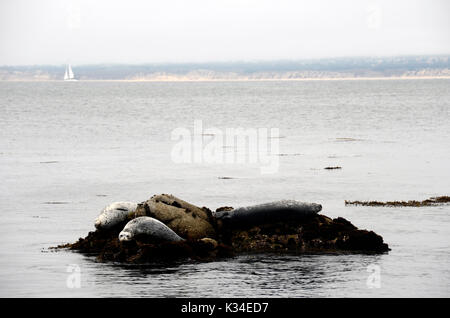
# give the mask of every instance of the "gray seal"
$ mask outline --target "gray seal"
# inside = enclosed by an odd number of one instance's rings
[[[282,200],[274,202],[250,206],[237,208],[233,210],[223,211],[216,212],[214,216],[219,221],[221,221],[223,226],[231,228],[242,228],[266,224],[270,224],[278,222],[295,221],[301,220],[315,215],[322,210],[322,206],[319,204],[302,202],[294,200]]]
[[[170,242],[182,241],[185,240],[176,234],[176,233],[163,223],[158,220],[151,217],[145,216],[141,216],[143,217],[138,217],[128,222],[123,229],[119,234],[119,241],[130,241],[135,239],[140,236],[144,236],[147,238],[153,239],[159,242],[169,241]]]
[[[123,222],[132,217],[135,212],[137,208],[137,204],[132,202],[114,202],[104,208],[100,214],[95,221],[95,227],[100,230],[106,230],[111,229]]]

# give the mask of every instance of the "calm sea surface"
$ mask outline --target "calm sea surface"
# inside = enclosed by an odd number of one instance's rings
[[[450,80],[362,80],[357,81],[191,82],[146,83],[108,82],[0,82],[0,289],[0,296],[51,297],[117,296],[276,297],[352,296],[371,297],[400,296],[450,296],[450,206],[411,208],[352,207],[344,205],[344,200],[420,200],[437,195],[450,195]],[[331,217],[343,216],[359,227],[372,230],[383,236],[393,251],[382,255],[247,255],[209,263],[185,262],[166,265],[128,266],[111,263],[97,263],[94,258],[67,251],[50,251],[49,247],[77,240],[93,229],[93,221],[103,207],[114,201],[142,201],[157,193],[171,193],[190,202],[213,209],[225,205],[238,206],[288,198],[323,204],[322,213]],[[203,128],[279,128],[279,170],[273,174],[261,174],[260,165],[252,163],[230,164],[193,163],[176,165],[171,158],[171,150],[176,142],[171,140],[171,132],[178,127],[193,130],[194,120],[202,120]],[[76,266],[80,268],[81,288],[67,288],[68,270]],[[367,281],[374,266],[380,269],[380,288],[368,288]],[[341,166],[342,170],[323,170],[328,166]]]

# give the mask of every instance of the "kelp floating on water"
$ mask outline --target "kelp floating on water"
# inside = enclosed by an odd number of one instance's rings
[[[377,206],[400,207],[414,207],[433,206],[450,203],[450,196],[441,196],[437,197],[432,197],[428,199],[421,201],[414,200],[404,201],[388,201],[384,202],[376,201],[351,201],[345,200],[345,205],[350,205],[373,206]]]

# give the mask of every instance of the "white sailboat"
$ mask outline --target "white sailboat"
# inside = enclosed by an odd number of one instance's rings
[[[66,68],[64,76],[64,81],[77,81],[77,78],[76,80],[70,64],[68,64],[68,66]]]

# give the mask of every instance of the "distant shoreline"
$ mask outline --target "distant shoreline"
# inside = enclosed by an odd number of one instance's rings
[[[390,80],[413,79],[450,79],[450,54],[445,55],[396,56],[388,57],[357,57],[299,60],[249,61],[211,62],[188,63],[98,64],[71,64],[75,78],[84,81],[145,82],[205,82],[280,81],[314,81],[325,80],[329,81],[356,80]],[[62,81],[68,65],[22,65],[10,66],[2,65],[0,69],[0,81]]]
[[[272,78],[242,79],[235,79],[219,78],[215,79],[201,78],[197,79],[181,78],[173,78],[137,79],[80,79],[76,82],[266,82],[289,81],[361,81],[368,80],[366,81],[379,80],[417,80],[430,79],[428,80],[437,79],[450,79],[450,76],[400,76],[398,77],[347,77],[325,78],[280,78],[276,79]],[[15,79],[1,80],[0,78],[0,82],[64,82],[64,80],[44,79]]]

